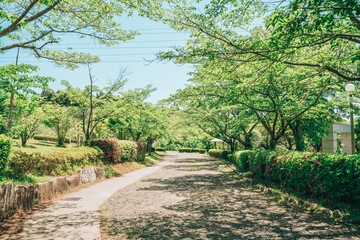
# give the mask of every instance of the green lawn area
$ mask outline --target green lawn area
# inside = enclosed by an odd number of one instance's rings
[[[33,153],[37,152],[41,153],[58,151],[58,150],[75,148],[77,147],[75,143],[67,144],[66,142],[64,147],[58,147],[56,142],[42,140],[38,140],[32,139],[28,140],[26,147],[21,147],[21,140],[19,139],[13,139],[14,143],[15,142],[19,144],[13,144],[12,149],[12,151],[20,151],[28,153]]]

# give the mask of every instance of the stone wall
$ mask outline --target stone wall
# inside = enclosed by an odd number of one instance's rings
[[[36,185],[30,184],[17,185],[15,188],[12,182],[0,185],[0,221],[1,221],[13,215],[19,211],[26,211],[32,209],[36,200],[39,202],[44,202],[51,201],[56,195],[64,193],[68,190],[76,187],[82,183],[89,183],[94,181],[97,179],[105,179],[105,172],[104,168],[94,168],[80,169],[79,175],[75,175],[66,177],[55,177],[49,178],[49,181],[44,183],[37,183]]]

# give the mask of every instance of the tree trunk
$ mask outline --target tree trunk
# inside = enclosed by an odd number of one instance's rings
[[[245,150],[251,150],[252,148],[252,144],[251,140],[250,136],[251,138],[250,134],[245,134],[245,139],[244,144],[245,142],[244,146]]]
[[[24,148],[26,145],[26,143],[29,138],[29,134],[30,135],[27,130],[26,128],[23,133],[21,135],[21,144]]]
[[[231,141],[230,143],[231,153],[232,153],[236,150],[235,145],[235,141]]]
[[[293,133],[294,139],[295,141],[296,151],[304,151],[305,149],[305,145],[304,140],[302,136],[301,126],[302,122],[302,120],[296,120],[290,127]]]
[[[269,146],[270,150],[275,150],[277,145],[277,139],[276,141],[275,137],[271,136],[270,141],[270,142]]]
[[[14,98],[14,93],[12,90],[10,97],[9,115],[8,120],[7,128],[8,132],[8,136],[10,136],[11,129],[12,119],[13,108]]]
[[[152,151],[151,153],[151,149],[153,141],[152,139],[147,139],[147,151],[148,155],[151,155]]]

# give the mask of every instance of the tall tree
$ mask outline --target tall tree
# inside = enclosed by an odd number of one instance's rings
[[[184,97],[198,96],[200,97],[205,96],[209,98],[217,99],[225,106],[239,105],[243,108],[252,113],[269,135],[269,148],[274,149],[279,141],[283,138],[285,133],[293,122],[298,119],[308,111],[316,106],[325,93],[337,87],[337,79],[327,75],[320,76],[318,73],[305,68],[300,70],[300,69],[281,64],[274,65],[263,74],[252,74],[252,68],[258,68],[257,64],[238,66],[233,71],[229,71],[233,66],[231,62],[213,60],[209,60],[202,65],[198,66],[191,81],[194,85],[186,88],[183,92]]]
[[[42,122],[48,127],[54,131],[57,136],[58,140],[58,145],[63,147],[66,136],[70,129],[71,129],[72,125],[71,113],[67,107],[62,107],[58,105],[43,105],[43,109],[45,114],[45,116]]]
[[[14,99],[15,95],[23,96],[30,94],[34,94],[35,88],[42,88],[47,86],[48,82],[53,80],[52,78],[39,76],[34,74],[38,69],[38,67],[32,65],[26,64],[18,64],[20,65],[13,64],[8,65],[0,66],[0,87],[6,92],[10,95],[9,106],[9,111],[7,127],[8,134],[10,134],[13,118],[13,113]]]

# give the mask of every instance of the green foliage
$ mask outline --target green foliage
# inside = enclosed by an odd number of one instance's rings
[[[166,149],[161,147],[157,147],[153,150],[161,152],[166,152]]]
[[[7,132],[7,128],[5,123],[1,122],[0,123],[0,136],[2,134],[6,134]]]
[[[36,135],[35,135],[34,136],[33,138],[37,140],[43,140],[47,141],[58,142],[58,138],[53,136]],[[75,142],[77,141],[68,137],[67,136],[64,140],[64,143],[68,143]]]
[[[250,161],[249,154],[251,151],[247,150],[245,151],[236,151],[233,155],[233,163],[234,163],[241,169],[239,170],[245,171],[249,171],[249,165]]]
[[[4,135],[0,135],[0,173],[1,175],[4,171],[7,165],[9,160],[9,156],[11,149],[11,142],[10,138],[9,138]]]
[[[146,146],[144,143],[121,140],[111,139],[99,139],[90,141],[90,146],[94,147],[95,146],[101,149],[104,154],[104,160],[110,163],[117,163],[127,161],[137,161],[141,162],[144,161],[146,154]]]
[[[20,151],[14,152],[11,157],[9,163],[9,169],[11,173],[14,177],[20,177],[25,175],[30,174],[38,176],[47,175],[51,175],[53,176],[65,174],[74,171],[78,167],[82,167],[88,165],[96,165],[101,162],[101,159],[103,154],[95,149],[86,147],[78,148],[53,152],[28,154]]]
[[[42,77],[33,74],[38,71],[38,67],[33,65],[27,64],[21,64],[17,65],[13,64],[8,65],[0,66],[0,87],[7,92],[13,92],[18,95],[23,96],[30,93],[35,94],[34,88],[39,88],[47,86],[48,82],[55,80],[49,77]]]
[[[38,1],[24,2],[21,0],[14,0],[10,1],[1,1],[0,15],[3,22],[0,28],[0,37],[1,41],[0,48],[2,53],[15,48],[21,48],[32,51],[36,57],[49,59],[57,65],[67,67],[71,70],[80,66],[78,65],[92,63],[100,61],[100,58],[86,53],[75,51],[70,48],[63,50],[50,47],[62,41],[64,35],[76,33],[80,38],[91,38],[97,43],[106,46],[111,46],[119,44],[121,42],[133,39],[139,33],[135,31],[123,29],[119,20],[123,16],[131,16],[136,10],[139,15],[151,17],[153,19],[159,19],[159,16],[163,15],[162,5],[162,1],[155,0],[146,2],[138,1],[97,0],[99,1],[85,0],[51,1]]]
[[[43,106],[46,117],[43,120],[44,125],[45,125],[50,128],[56,133],[59,147],[64,145],[64,141],[68,132],[72,126],[71,125],[71,118],[70,114],[69,109],[65,108],[58,105],[45,105]]]
[[[239,161],[237,162],[242,169],[247,168],[255,175],[259,177],[264,178],[279,184],[284,188],[296,192],[300,195],[319,198],[329,199],[331,200],[355,203],[359,201],[360,197],[360,155],[347,156],[331,154],[302,153],[298,152],[256,151],[247,151],[239,153]],[[245,167],[242,165],[249,164]]]
[[[192,148],[181,148],[180,147],[179,152],[184,153],[182,152],[191,153],[202,153],[202,154],[206,153],[206,149]]]
[[[360,150],[360,118],[356,118],[355,121],[354,127],[355,139],[355,146],[358,153]]]
[[[209,156],[220,158],[225,159],[227,159],[228,151],[219,149],[210,149],[208,155],[209,153]]]

